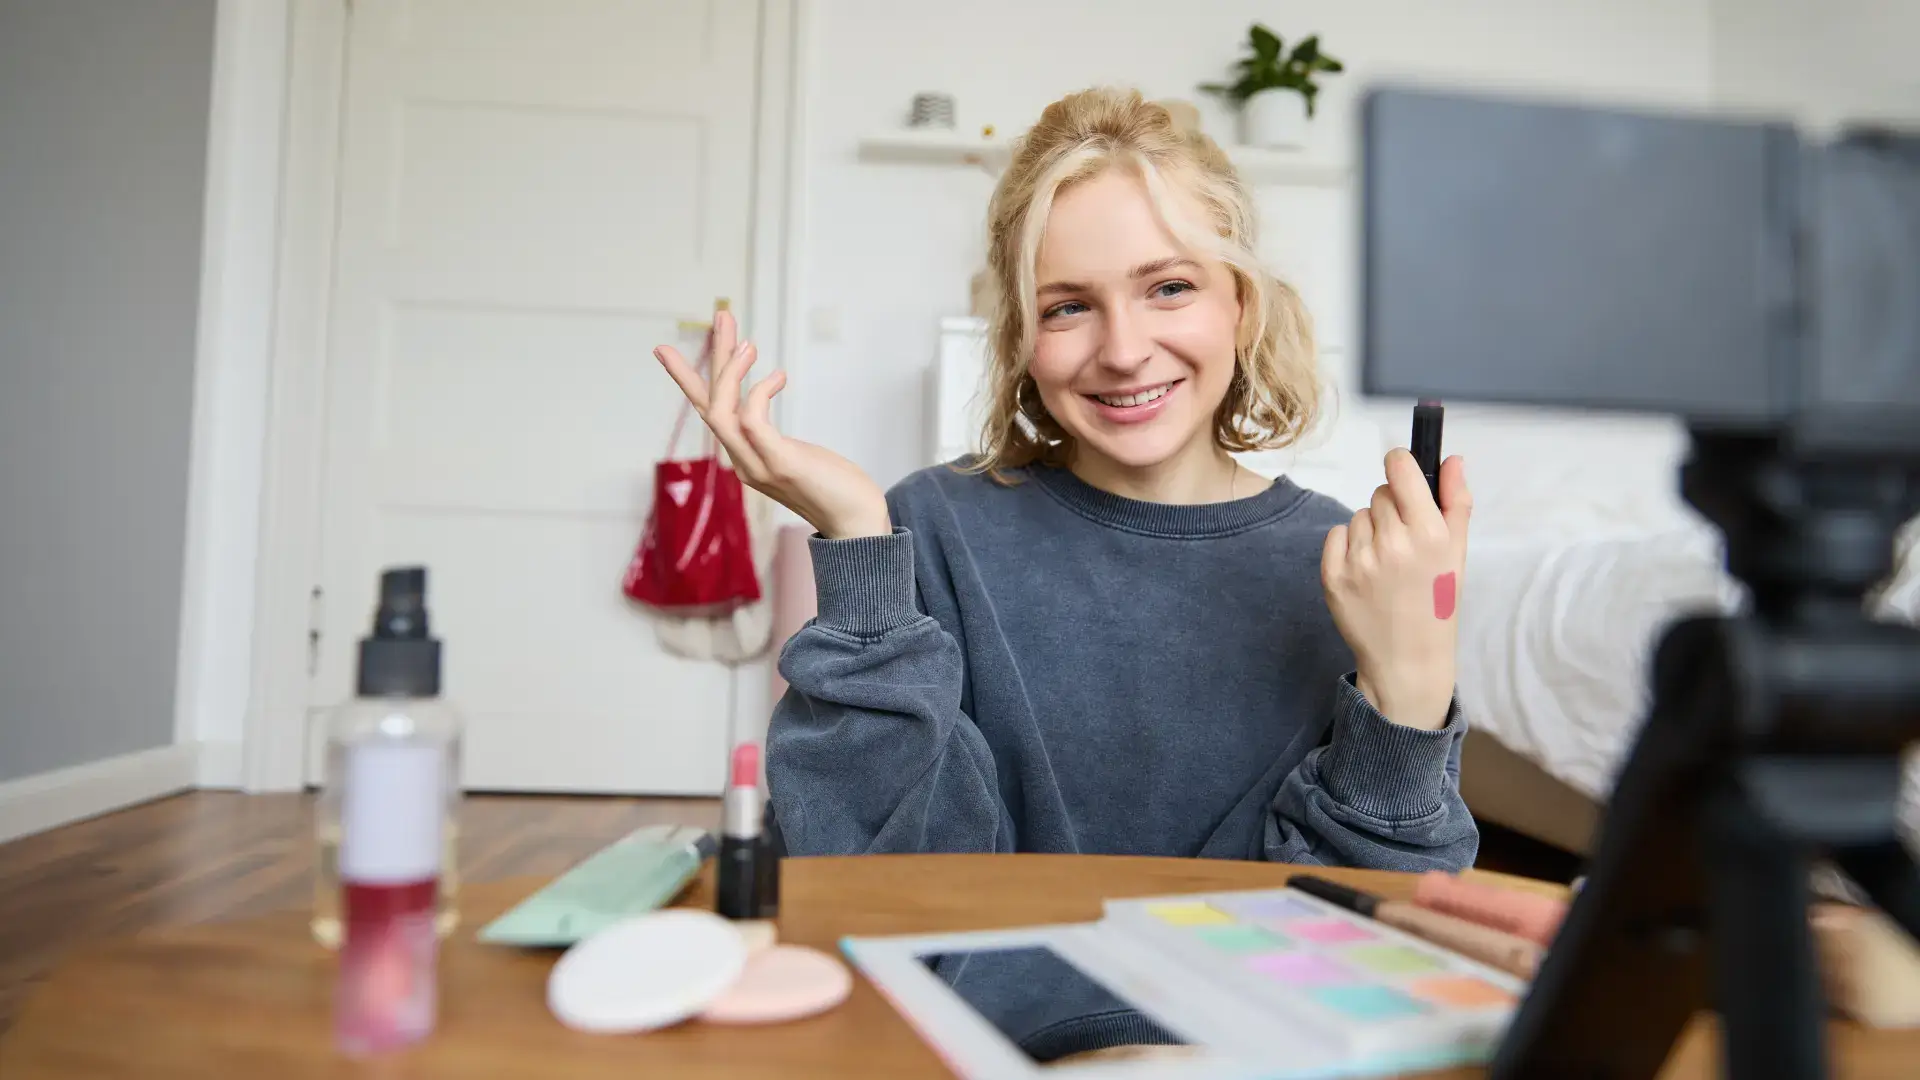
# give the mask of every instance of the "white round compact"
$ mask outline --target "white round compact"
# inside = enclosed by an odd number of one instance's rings
[[[743,970],[749,950],[732,924],[714,913],[696,909],[668,909],[625,920],[578,942],[566,951],[551,971],[546,991],[550,1010],[565,1026],[582,1032],[614,1034],[640,1032],[673,1024],[699,1013],[733,985]]]

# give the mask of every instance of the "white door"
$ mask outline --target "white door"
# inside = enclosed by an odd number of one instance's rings
[[[309,715],[352,694],[357,640],[367,633],[382,567],[418,563],[428,567],[431,620],[444,645],[443,693],[468,719],[464,780],[473,789],[715,794],[723,785],[732,692],[729,669],[664,654],[647,619],[618,590],[650,502],[651,465],[664,453],[680,396],[650,354],[656,343],[677,341],[690,356],[700,337],[679,324],[708,318],[717,297],[741,298],[748,287],[759,8],[758,0],[358,0],[352,5],[329,358],[319,642]]]

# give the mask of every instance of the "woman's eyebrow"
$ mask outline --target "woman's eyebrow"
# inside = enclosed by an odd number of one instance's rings
[[[1139,265],[1131,271],[1130,277],[1134,279],[1146,278],[1174,268],[1184,268],[1198,272],[1202,267],[1192,259],[1182,256],[1171,256]],[[1038,296],[1079,293],[1091,291],[1091,286],[1076,282],[1058,281],[1040,285],[1036,291]]]
[[[1142,264],[1133,270],[1131,276],[1136,279],[1152,276],[1177,267],[1182,267],[1195,271],[1201,270],[1200,265],[1192,259],[1181,256],[1173,256]]]

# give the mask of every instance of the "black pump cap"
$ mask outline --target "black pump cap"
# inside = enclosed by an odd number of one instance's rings
[[[357,693],[361,697],[378,696],[437,697],[440,690],[441,643],[431,637],[426,598],[427,573],[424,567],[389,568],[382,574],[380,596],[371,635],[360,642]]]

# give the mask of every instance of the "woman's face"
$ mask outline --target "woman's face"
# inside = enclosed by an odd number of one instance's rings
[[[1223,262],[1187,251],[1159,221],[1142,180],[1124,171],[1113,170],[1063,191],[1055,200],[1039,248],[1035,275],[1037,324],[1031,372],[1046,410],[1074,440],[1077,454],[1095,454],[1126,470],[1146,470],[1213,447],[1213,417],[1233,378],[1240,306],[1234,277]],[[1181,201],[1176,210],[1194,214],[1196,208]]]

